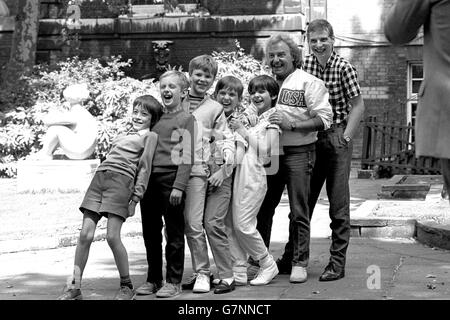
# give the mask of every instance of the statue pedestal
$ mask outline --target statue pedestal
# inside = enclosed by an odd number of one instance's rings
[[[84,192],[88,187],[90,182],[94,175],[96,169],[101,162],[98,158],[93,160],[26,160],[18,162],[17,173],[17,192],[51,192],[56,191],[63,192],[80,191]]]

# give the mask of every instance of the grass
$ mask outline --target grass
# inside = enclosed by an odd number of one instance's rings
[[[60,192],[56,191],[48,192],[17,192],[17,183],[16,179],[0,179],[0,197],[2,200],[2,205],[0,211],[0,221],[2,221],[2,228],[0,228],[0,241],[9,240],[18,240],[45,237],[52,237],[64,235],[77,235],[81,228],[82,218],[82,214],[79,210],[79,206],[83,200],[84,192],[75,191],[69,192]],[[127,220],[140,223],[140,213],[137,211],[135,216]],[[97,228],[106,229],[106,219],[101,219]]]

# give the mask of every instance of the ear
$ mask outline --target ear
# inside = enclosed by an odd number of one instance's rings
[[[271,95],[271,100],[275,100],[279,97],[276,95],[272,96]]]

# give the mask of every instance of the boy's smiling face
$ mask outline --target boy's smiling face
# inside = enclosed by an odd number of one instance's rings
[[[182,90],[182,89],[179,83],[179,79],[175,76],[171,75],[163,78],[160,82],[160,90],[162,101],[164,105],[168,110],[172,110],[176,108],[181,104],[182,100],[186,95],[186,90]]]
[[[260,114],[267,110],[271,108],[272,104],[272,101],[278,97],[274,96],[270,96],[270,94],[267,90],[262,88],[258,88],[255,92],[250,93],[250,98],[253,104],[256,108],[258,110],[258,114]]]
[[[189,78],[190,84],[190,91],[191,95],[198,97],[204,97],[206,93],[210,88],[212,85],[214,81],[214,77],[210,72],[200,69],[194,69],[191,74]]]
[[[136,105],[138,106],[133,107],[132,116],[132,121],[133,129],[136,131],[147,129],[150,127],[152,116],[149,111],[140,105]]]
[[[233,112],[234,110],[238,105],[240,101],[240,99],[236,90],[228,88],[223,88],[218,91],[216,97],[216,101],[220,103],[223,107],[224,111],[227,116]]]

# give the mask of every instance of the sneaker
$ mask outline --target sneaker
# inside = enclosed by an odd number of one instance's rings
[[[260,285],[265,285],[272,281],[275,276],[279,273],[276,263],[272,259],[271,263],[265,267],[261,266],[258,272],[258,273],[254,279],[250,281],[250,284],[255,286]]]
[[[174,297],[180,294],[182,290],[180,284],[175,284],[167,282],[166,282],[163,287],[156,292],[156,297],[161,298],[169,298]]]
[[[186,281],[186,282],[182,284],[182,289],[185,290],[192,290],[195,284],[196,279],[197,277],[197,273],[193,273]]]
[[[256,277],[261,267],[253,265],[249,265],[247,268],[247,279],[251,281],[252,280]]]
[[[127,286],[121,286],[114,298],[114,300],[132,300],[135,298],[135,294],[134,290],[133,290]]]
[[[81,289],[68,288],[56,299],[59,300],[81,300],[83,299],[81,291]]]
[[[293,266],[292,269],[290,277],[290,282],[293,283],[301,283],[306,282],[307,278],[307,271],[305,267],[299,266]]]
[[[136,294],[141,295],[150,295],[157,292],[162,286],[162,284],[161,282],[157,283],[145,282],[145,283],[140,286],[140,287],[136,289]]]
[[[246,272],[234,272],[233,275],[235,282],[236,286],[245,286],[247,285],[247,281],[248,277]]]
[[[195,282],[195,284],[193,288],[193,292],[196,293],[206,293],[210,291],[210,277],[211,276],[200,273],[199,273]]]

